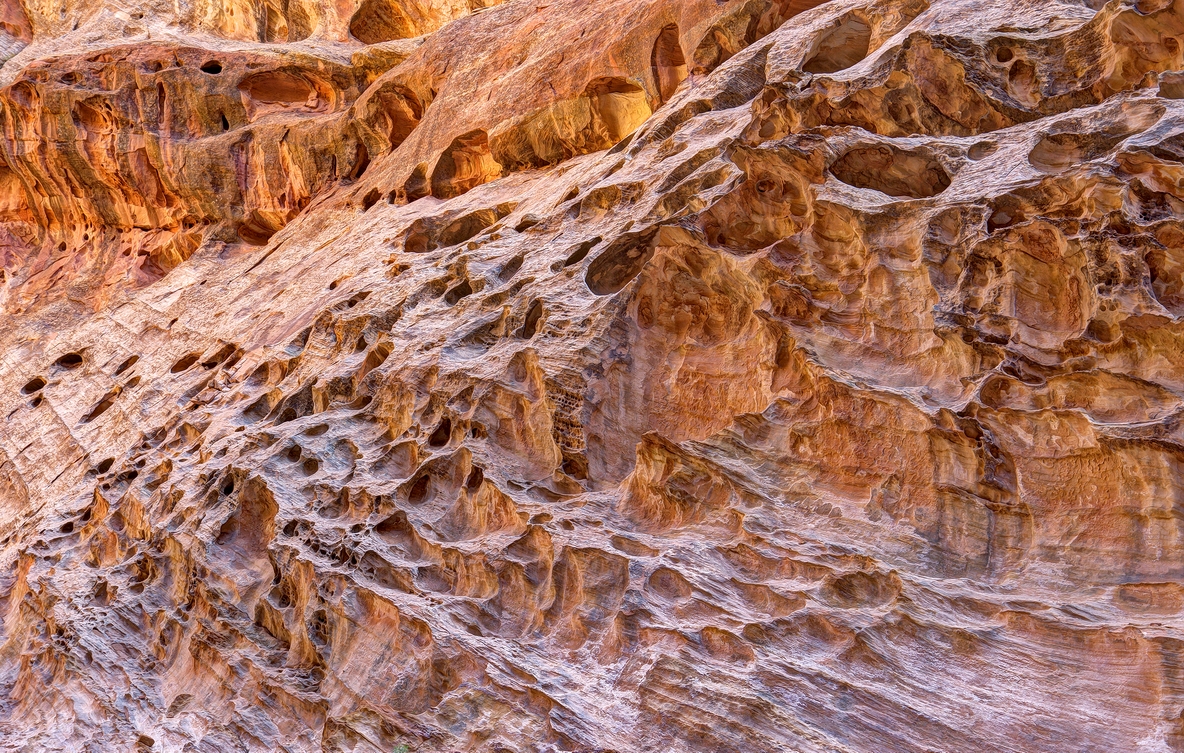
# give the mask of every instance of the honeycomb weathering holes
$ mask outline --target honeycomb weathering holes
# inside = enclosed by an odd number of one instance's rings
[[[173,364],[170,370],[170,373],[180,373],[192,367],[199,360],[201,353],[191,353],[184,356]]]
[[[664,103],[671,97],[688,74],[688,68],[679,37],[678,25],[670,24],[662,29],[655,42],[651,57],[652,74],[658,91],[658,103]]]
[[[536,299],[531,304],[525,317],[520,336],[524,339],[532,339],[536,333],[544,311],[541,300]]]
[[[652,229],[641,233],[627,233],[611,244],[591,262],[585,275],[585,281],[591,291],[598,296],[610,295],[620,291],[633,279],[638,275],[654,253],[653,241],[658,230]]]
[[[350,21],[349,30],[354,37],[365,44],[376,44],[393,40],[411,38],[420,35],[399,4],[390,0],[362,0]]]
[[[866,20],[854,14],[847,14],[834,28],[823,34],[816,43],[813,55],[803,64],[803,70],[812,73],[833,73],[852,67],[867,56],[871,35],[871,28]]]
[[[262,103],[280,104],[306,103],[317,97],[317,90],[305,77],[300,74],[277,70],[258,73],[247,77],[239,84],[239,88],[252,99]]]
[[[950,176],[942,165],[935,158],[885,145],[852,148],[830,167],[832,174],[841,181],[855,187],[875,190],[894,197],[904,197],[918,199],[933,197],[945,190],[950,184]]]
[[[490,150],[488,135],[484,130],[474,130],[457,137],[439,157],[432,172],[430,181],[431,195],[441,199],[450,199],[465,193],[478,185],[497,179],[502,174],[501,165],[495,161]],[[412,192],[409,185],[408,190],[409,199]]]
[[[72,370],[81,366],[84,360],[81,354],[77,353],[68,353],[58,358],[55,362],[55,366],[68,370]]]
[[[603,124],[610,142],[617,143],[633,133],[652,113],[643,88],[630,80],[617,77],[595,79],[585,89],[599,122]]]
[[[132,355],[126,359],[118,366],[114,372],[114,375],[120,375],[135,365],[141,358],[137,355]]]

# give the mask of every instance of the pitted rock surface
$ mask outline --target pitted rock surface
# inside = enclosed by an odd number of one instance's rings
[[[86,751],[747,752],[1182,751],[1184,736],[1184,0],[191,0],[4,0],[0,8],[0,618],[0,749]]]

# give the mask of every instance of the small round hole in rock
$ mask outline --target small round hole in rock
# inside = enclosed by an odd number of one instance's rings
[[[46,383],[45,379],[41,377],[35,377],[29,381],[22,387],[21,392],[26,395],[35,393],[45,387]]]
[[[998,146],[996,143],[983,141],[972,145],[968,151],[968,157],[973,160],[979,160],[991,155],[997,150]]]
[[[472,294],[473,290],[470,282],[466,279],[461,283],[448,291],[445,296],[445,302],[450,306],[454,305],[462,299]]]
[[[561,465],[561,470],[568,475],[575,479],[587,479],[587,475],[588,469],[586,460],[580,457],[566,457]]]
[[[302,455],[302,448],[298,445],[294,445],[287,451],[286,455],[287,459],[292,462],[296,462],[300,460]]]
[[[77,353],[68,353],[58,358],[55,362],[55,366],[70,370],[75,369],[83,363],[83,357]]]
[[[120,375],[133,366],[140,360],[138,355],[133,355],[128,358],[119,365],[113,375]]]
[[[372,395],[362,395],[357,398],[347,406],[352,410],[360,410],[368,406],[373,399]]]
[[[524,216],[522,220],[513,229],[520,234],[539,224],[542,220],[538,216],[529,214]]]
[[[1007,63],[1013,59],[1014,55],[1013,51],[1007,47],[1003,47],[996,51],[996,60],[1001,63]]]
[[[114,461],[114,458],[107,458],[100,462],[96,467],[97,472],[101,474],[109,471],[113,465]]]
[[[586,258],[590,250],[600,243],[602,238],[598,236],[581,243],[577,246],[564,261],[562,266],[566,267],[577,264]]]
[[[430,486],[430,477],[425,474],[416,479],[409,490],[408,497],[408,502],[412,504],[420,504],[426,500]]]
[[[200,353],[192,353],[183,357],[174,364],[169,371],[172,373],[180,373],[190,368],[197,362],[200,357]]]
[[[310,458],[304,462],[302,468],[304,475],[311,476],[317,473],[320,469],[320,462],[314,458]]]
[[[803,64],[803,70],[813,74],[834,73],[845,70],[857,64],[867,56],[871,37],[871,27],[865,20],[853,14],[849,14],[836,26],[824,34],[815,43],[815,51],[811,58]]]
[[[220,74],[223,70],[222,65],[216,61],[210,61],[203,64],[200,68],[200,70],[208,74],[215,75]]]
[[[531,305],[526,315],[524,323],[521,332],[522,339],[531,339],[537,332],[538,326],[543,313],[541,301],[535,300]]]
[[[452,426],[450,418],[444,418],[429,438],[428,446],[435,447],[443,447],[448,443],[451,437],[451,430]]]

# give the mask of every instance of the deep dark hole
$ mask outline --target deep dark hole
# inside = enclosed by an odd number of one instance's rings
[[[448,305],[454,305],[460,300],[472,294],[473,290],[469,281],[467,279],[448,291],[445,296],[445,300]]]
[[[46,383],[45,379],[41,377],[35,377],[25,384],[21,391],[24,394],[31,394],[40,390],[45,387]]]
[[[56,366],[67,369],[75,369],[83,363],[83,357],[77,353],[69,353],[58,358],[55,362]]]
[[[566,267],[576,264],[584,260],[591,249],[601,242],[602,238],[598,236],[582,243],[574,249],[565,261],[563,266]]]
[[[96,419],[112,407],[114,403],[114,396],[109,396],[100,401],[87,415],[82,418],[81,423],[88,423]]]
[[[358,142],[355,152],[355,159],[353,168],[348,178],[355,180],[360,179],[370,164],[370,159],[367,147],[362,142]]]
[[[444,418],[429,438],[429,446],[434,447],[441,447],[446,445],[450,441],[452,425],[450,418]]]
[[[372,402],[374,396],[368,395],[361,395],[349,404],[349,408],[353,410],[360,410],[364,408]]]
[[[425,474],[416,479],[409,491],[408,500],[410,504],[421,504],[426,498],[428,493],[430,482],[430,477]]]
[[[531,339],[536,334],[539,322],[543,312],[541,301],[535,300],[531,305],[527,313],[521,334],[523,339]]]
[[[121,363],[114,372],[115,375],[120,375],[133,366],[139,361],[139,355],[133,355]]]
[[[200,353],[194,353],[184,356],[171,367],[170,372],[175,373],[183,372],[191,367],[197,362],[200,357]]]
[[[222,65],[216,61],[210,61],[203,64],[200,68],[200,70],[206,73],[214,75],[220,74],[223,70]]]
[[[524,262],[524,256],[520,254],[508,261],[498,273],[499,279],[503,281],[511,279],[521,268]]]

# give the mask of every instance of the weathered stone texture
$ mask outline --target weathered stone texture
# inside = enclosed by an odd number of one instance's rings
[[[9,750],[580,752],[965,751],[1184,752],[1184,0],[141,0],[0,0],[0,592],[0,747]]]

